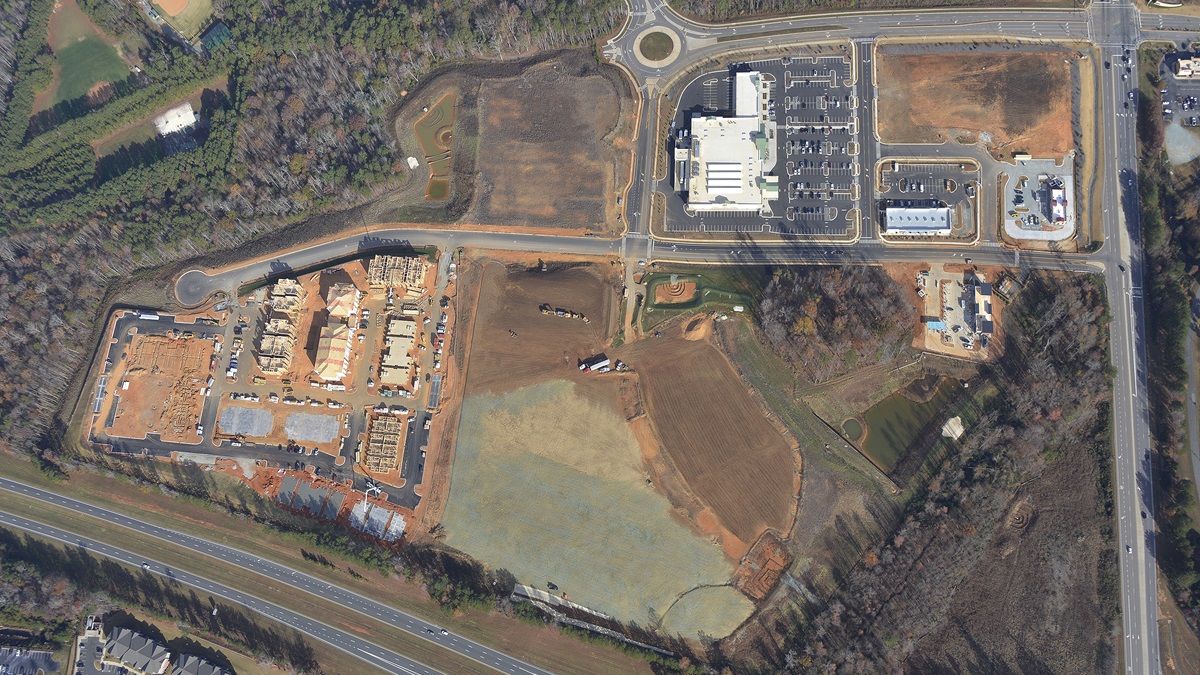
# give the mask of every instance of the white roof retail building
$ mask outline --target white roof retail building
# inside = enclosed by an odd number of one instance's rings
[[[745,212],[758,213],[768,209],[767,201],[778,199],[778,177],[766,175],[775,165],[775,123],[767,113],[773,82],[756,71],[735,73],[734,100],[734,115],[730,117],[693,115],[691,122],[691,146],[684,169],[687,173],[688,209],[694,212]]]
[[[885,226],[885,233],[891,235],[914,236],[949,236],[952,230],[951,217],[951,209],[947,207],[929,207],[923,208],[906,207],[902,208],[886,208],[884,212]]]

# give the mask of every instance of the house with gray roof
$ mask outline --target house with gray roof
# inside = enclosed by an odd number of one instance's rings
[[[134,675],[165,675],[169,664],[170,653],[165,645],[126,628],[116,628],[108,635],[100,662],[126,668]]]

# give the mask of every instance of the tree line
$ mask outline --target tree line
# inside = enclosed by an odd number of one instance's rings
[[[104,612],[117,607],[109,598],[117,598],[155,614],[178,621],[237,645],[248,653],[267,658],[277,663],[285,663],[300,672],[319,672],[320,668],[311,647],[300,633],[292,629],[262,621],[242,608],[210,597],[201,598],[196,592],[175,581],[125,566],[109,559],[95,556],[82,547],[65,547],[41,541],[0,526],[0,569],[5,579],[15,575],[34,591],[19,589],[19,593],[51,600],[57,606],[73,599],[64,615],[71,618],[72,628],[85,609]],[[30,611],[45,614],[46,608],[34,606]],[[48,593],[42,590],[47,583],[53,589]],[[7,589],[7,584],[0,583],[0,593]]]

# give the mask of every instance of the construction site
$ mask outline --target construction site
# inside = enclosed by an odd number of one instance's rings
[[[166,442],[199,444],[202,433],[201,416],[212,370],[214,342],[181,334],[161,335],[133,334],[126,352],[126,357],[108,381],[112,386],[105,427],[109,435],[133,439],[143,439],[152,434]]]

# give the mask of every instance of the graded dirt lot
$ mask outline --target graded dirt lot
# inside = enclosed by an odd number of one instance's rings
[[[478,167],[481,173],[477,187],[478,200],[475,218],[478,222],[537,227],[576,228],[600,232],[615,225],[615,198],[619,178],[618,145],[614,138],[622,113],[619,91],[608,78],[594,73],[583,75],[569,74],[566,64],[550,62],[531,68],[519,77],[484,81],[479,95],[480,136]]]
[[[111,381],[117,402],[116,416],[108,433],[113,436],[143,440],[149,432],[158,434],[163,441],[196,444],[201,438],[195,432],[204,399],[202,391],[209,375],[209,364],[214,349],[212,340],[134,334],[122,368],[116,371]],[[129,383],[128,389],[122,388],[122,381]]]
[[[619,272],[606,265],[555,266],[543,272],[514,267],[510,270],[496,262],[485,268],[478,303],[477,323],[472,339],[475,346],[471,355],[467,381],[469,395],[481,392],[501,393],[550,378],[559,378],[585,383],[597,381],[578,371],[578,361],[603,351],[612,332],[619,287]],[[538,308],[544,304],[583,314],[589,321],[543,314]]]
[[[964,136],[978,135],[994,153],[1028,152],[1039,157],[1060,157],[1073,148],[1071,67],[1060,52],[970,52],[935,54],[901,54],[879,49],[876,58],[876,81],[878,88],[878,134],[887,143],[938,143]]]
[[[639,373],[646,397],[648,414],[667,454],[698,499],[712,509],[719,521],[748,548],[767,527],[785,532],[789,526],[798,489],[797,455],[782,434],[766,420],[743,383],[721,352],[698,332],[706,318],[701,316],[662,330],[663,338],[643,340],[630,346],[627,352],[629,365]]]
[[[727,584],[735,566],[722,550],[694,532],[656,487],[645,462],[643,445],[627,421],[640,414],[634,377],[612,372],[603,376],[579,372],[578,361],[601,351],[615,328],[616,274],[608,265],[571,267],[543,272],[491,264],[483,271],[467,369],[467,392],[462,408],[448,498],[442,520],[447,543],[496,568],[506,568],[521,581],[544,589],[552,581],[570,600],[625,621],[646,625],[662,618],[680,595],[695,588]],[[670,614],[669,628],[686,635],[732,630],[754,610],[749,600],[729,587],[725,592],[705,593]],[[546,303],[586,315],[590,322],[543,314],[538,307]]]

